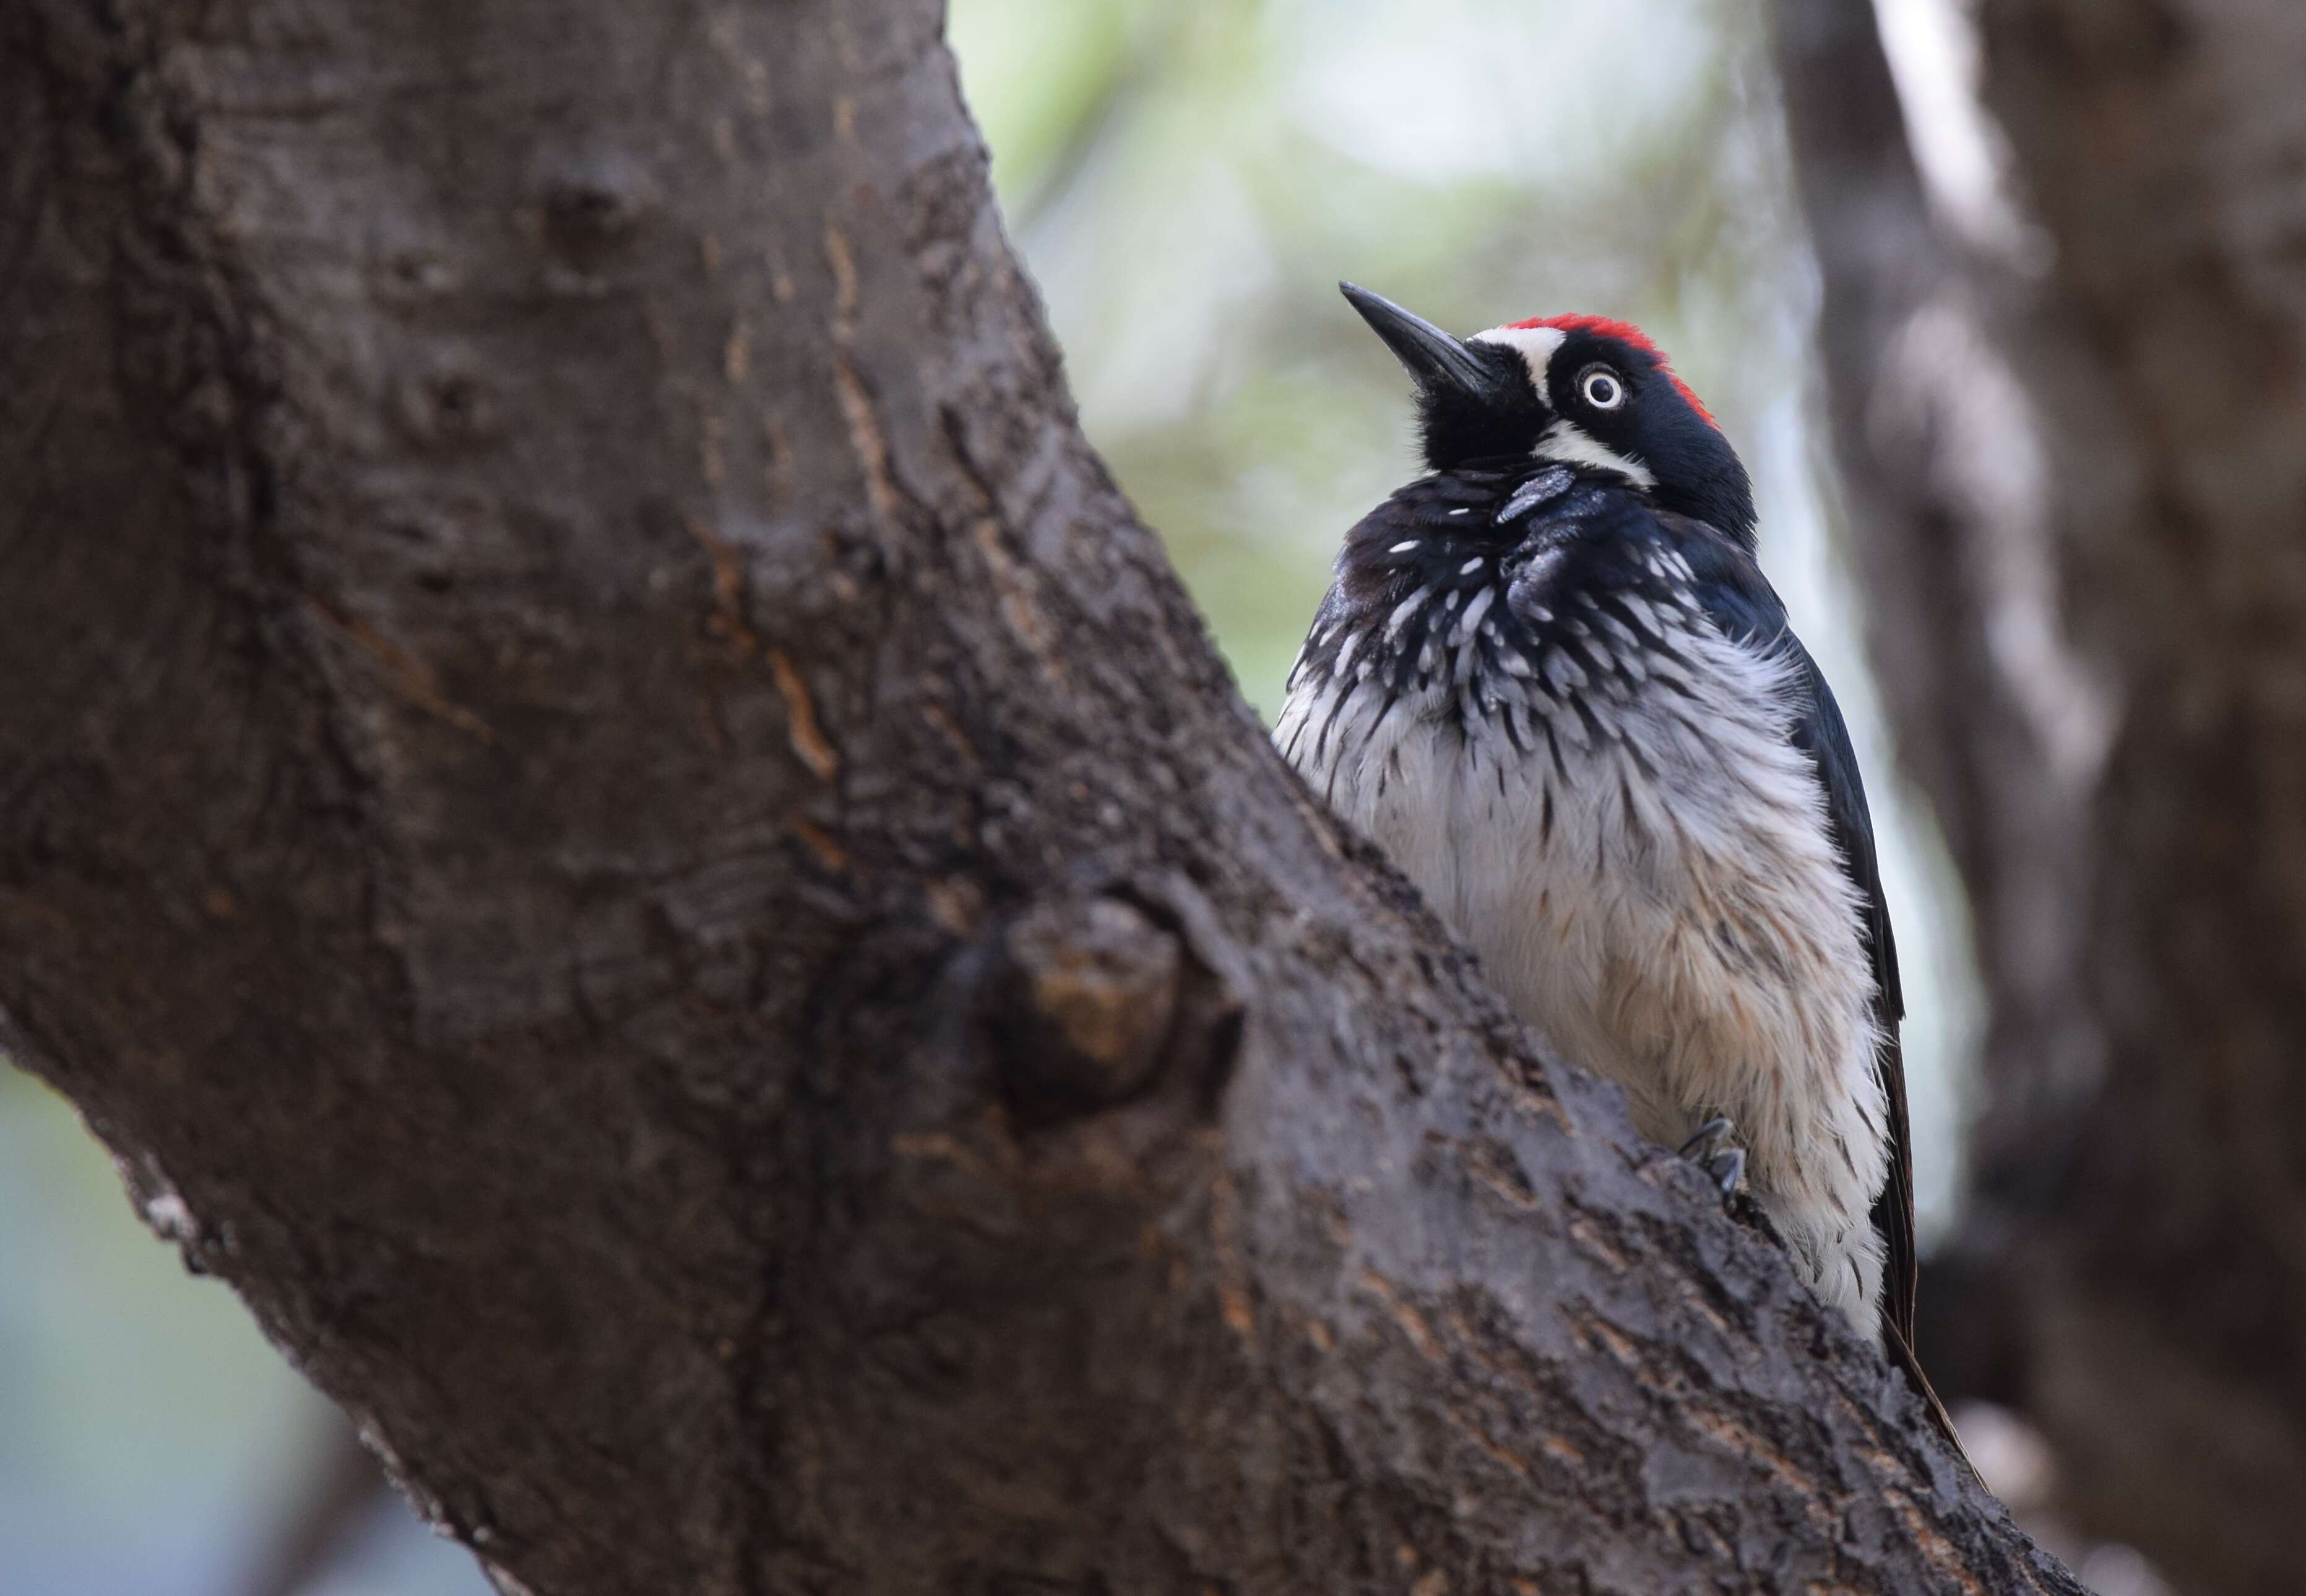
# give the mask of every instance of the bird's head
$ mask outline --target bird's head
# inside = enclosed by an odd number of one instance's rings
[[[1423,450],[1430,467],[1445,472],[1474,461],[1516,457],[1552,460],[1615,471],[1649,491],[1662,507],[1707,522],[1751,550],[1755,518],[1748,475],[1717,423],[1652,342],[1631,324],[1586,315],[1560,315],[1504,325],[1461,340],[1375,294],[1341,283],[1345,296],[1402,363],[1416,385]]]

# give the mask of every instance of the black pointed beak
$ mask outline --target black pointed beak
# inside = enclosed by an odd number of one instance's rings
[[[1348,282],[1339,283],[1342,294],[1403,364],[1424,396],[1436,397],[1455,393],[1477,402],[1490,402],[1500,395],[1500,380],[1495,370],[1464,342],[1394,303]]]

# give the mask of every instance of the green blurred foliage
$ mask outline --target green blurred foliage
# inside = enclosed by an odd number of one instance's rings
[[[1801,387],[1809,291],[1806,259],[1787,195],[1759,15],[1751,0],[1661,0],[1638,6],[1439,0],[1435,4],[1094,0],[1055,8],[1021,0],[958,0],[951,24],[1011,225],[1046,294],[1087,426],[1206,609],[1249,696],[1268,716],[1341,531],[1413,470],[1399,372],[1333,291],[1348,276],[1461,331],[1555,310],[1603,309],[1644,324],[1733,430]]]

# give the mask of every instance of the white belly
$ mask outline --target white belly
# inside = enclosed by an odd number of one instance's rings
[[[1622,1082],[1643,1134],[1675,1147],[1716,1113],[1734,1121],[1753,1191],[1821,1293],[1873,1336],[1883,1265],[1868,1208],[1886,1177],[1884,1096],[1874,1065],[1880,1044],[1856,894],[1829,844],[1820,784],[1806,755],[1788,742],[1784,667],[1707,630],[1674,640],[1693,664],[1697,703],[1652,684],[1590,699],[1601,736],[1534,683],[1508,685],[1525,703],[1519,750],[1492,715],[1463,715],[1448,679],[1386,711],[1373,684],[1354,682],[1342,704],[1326,690],[1285,705],[1276,739],[1337,812],[1382,847],[1482,960],[1492,982],[1563,1058]]]

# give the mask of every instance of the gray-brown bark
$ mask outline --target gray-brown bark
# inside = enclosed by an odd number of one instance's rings
[[[2306,634],[2306,252],[2297,172],[2306,164],[2306,12],[2276,0],[1988,1],[1982,10],[1987,92],[2054,255],[2033,285],[1953,244],[1925,212],[1875,47],[1862,121],[1847,80],[1804,69],[1803,29],[1840,29],[1845,64],[1862,42],[1849,8],[1786,0],[1792,118],[1826,273],[1829,363],[1853,475],[1886,490],[1854,495],[1894,712],[1977,904],[1981,960],[1995,1009],[1976,1218],[1962,1243],[1967,1266],[1996,1259],[1977,1310],[1999,1321],[2014,1392],[2058,1445],[2067,1506],[2093,1529],[2137,1541],[2196,1592],[2270,1592],[2296,1586],[2290,1515],[2306,1489],[2306,1088],[2294,1057],[2306,1028],[2306,784],[2298,772],[2300,636]],[[1864,426],[1869,393],[1910,381],[1881,306],[1973,306],[1976,354],[1951,370],[1952,390],[1993,397],[2013,368],[2025,380],[2052,492],[2041,525],[1948,509],[1940,475],[1883,465],[1882,433]],[[2035,636],[2078,638],[2115,715],[2105,763],[2064,766],[2010,730],[2008,706],[2045,685],[2032,658],[1995,646],[1995,621],[2013,593],[1982,560],[2013,542],[2054,567]],[[1941,454],[1958,476],[1991,472],[1993,449]],[[1863,247],[1887,217],[1900,246],[1870,259]]]
[[[1033,297],[1003,243],[931,3],[699,6],[30,3],[0,20],[0,994],[11,1052],[70,1092],[119,1156],[147,1218],[241,1291],[270,1336],[354,1414],[417,1498],[512,1588],[550,1596],[644,1590],[2076,1590],[1965,1477],[1900,1385],[1678,1161],[1633,1142],[1613,1094],[1541,1063],[1413,897],[1315,807],[1269,752],[1159,555],[1080,439]]]

